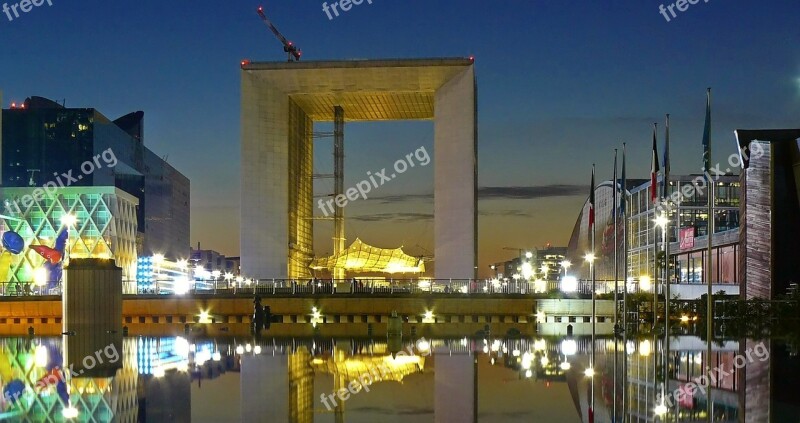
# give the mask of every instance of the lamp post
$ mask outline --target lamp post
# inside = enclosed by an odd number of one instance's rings
[[[595,261],[596,257],[594,253],[594,228],[592,231],[592,252],[586,254],[585,259],[589,264],[590,268],[590,275],[592,282],[591,286],[592,292],[592,315],[591,319],[592,323],[591,348],[590,365],[591,374],[587,373],[587,375],[591,377],[591,406],[592,414],[594,411],[594,399],[595,395],[594,388],[594,378],[595,352],[596,326],[596,296],[595,277],[593,263]]]
[[[655,283],[656,289],[654,289],[654,322],[653,324],[655,328],[657,321],[658,291],[657,289],[660,270],[658,266],[658,251],[659,253],[657,235],[654,233],[656,249],[655,258],[654,256],[655,264],[654,264],[656,271],[653,276],[655,279]],[[653,221],[657,227],[662,228],[662,240],[666,246],[666,231],[669,220],[665,213],[660,214]],[[668,288],[665,288],[665,302],[669,303],[668,292]],[[665,267],[668,268],[668,258],[665,258]],[[668,285],[669,281],[664,277],[664,284]],[[668,270],[664,273],[668,275]],[[668,305],[664,306],[668,308]]]
[[[564,271],[564,277],[568,276],[567,275],[568,268],[571,266],[571,262],[568,260],[564,260],[560,262],[560,264]]]

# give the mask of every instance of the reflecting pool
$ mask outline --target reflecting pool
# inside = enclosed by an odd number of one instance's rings
[[[800,368],[796,347],[781,341],[752,339],[715,341],[708,357],[706,341],[692,336],[676,336],[669,340],[641,338],[624,343],[607,338],[568,337],[515,338],[490,336],[445,339],[267,338],[128,337],[94,345],[66,335],[58,338],[25,337],[0,339],[0,377],[3,389],[1,420],[12,422],[66,421],[125,422],[471,422],[589,422],[592,409],[595,422],[623,421],[640,422],[673,421],[687,422],[706,421],[709,411],[716,422],[796,422],[800,413],[797,391]]]

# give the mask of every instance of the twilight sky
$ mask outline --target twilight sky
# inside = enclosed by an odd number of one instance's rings
[[[372,0],[330,21],[317,0],[270,0],[265,6],[279,29],[304,50],[303,60],[334,59],[475,56],[479,93],[479,254],[480,268],[517,254],[501,248],[566,244],[587,191],[591,162],[598,163],[598,179],[611,178],[613,148],[629,142],[629,177],[647,176],[652,123],[672,113],[673,174],[698,171],[706,86],[714,87],[714,160],[725,160],[734,150],[733,129],[748,127],[797,127],[800,108],[800,4],[795,0],[698,2],[668,22],[659,12],[659,0],[570,2],[518,0],[453,1],[441,0]],[[192,180],[192,241],[233,256],[239,253],[239,63],[244,57],[256,61],[285,60],[281,47],[256,16],[257,1],[154,1],[119,2],[53,0],[11,21],[0,13],[0,83],[4,106],[34,94],[66,102],[68,107],[95,107],[112,119],[134,110],[145,110],[146,144]],[[367,242],[388,248],[403,244],[412,255],[432,251],[432,166],[412,169],[372,194],[373,198],[346,208],[348,242],[359,236]],[[432,122],[401,122],[388,124],[353,124],[346,127],[346,188],[422,146],[433,155]],[[332,162],[330,140],[315,143],[317,172],[328,173]],[[330,222],[316,224],[317,252],[330,253]],[[331,182],[318,183],[317,194],[331,192]]]

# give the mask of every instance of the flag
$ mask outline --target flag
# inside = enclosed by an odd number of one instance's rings
[[[703,146],[703,169],[705,173],[709,172],[711,167],[710,164],[710,142],[711,120],[711,88],[707,88],[707,100],[705,121],[703,138],[702,142]]]
[[[657,199],[657,194],[658,188],[657,181],[659,170],[660,172],[659,159],[657,149],[657,124],[654,124],[652,147],[651,173],[651,177],[650,194],[652,203],[656,203]]]
[[[665,146],[663,162],[662,195],[662,197],[666,199],[669,195],[667,186],[670,170],[670,131],[669,126],[670,120],[670,116],[668,113],[666,116],[665,143]]]
[[[593,164],[592,168],[591,183],[590,189],[588,218],[589,226],[589,230],[592,231],[594,227],[595,217],[595,170]]]
[[[621,196],[618,212],[620,217],[624,217],[626,213],[627,194],[626,187],[627,183],[626,172],[626,144],[623,143],[622,165],[621,172],[621,186],[622,198]]]
[[[619,186],[617,176],[618,165],[617,164],[617,148],[614,151],[614,158],[613,181],[614,188],[613,195],[613,211],[612,215],[615,223],[616,226],[616,221],[618,217],[618,200]]]

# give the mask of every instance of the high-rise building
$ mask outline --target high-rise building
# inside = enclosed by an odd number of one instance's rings
[[[143,145],[143,111],[135,112],[112,121],[94,108],[69,108],[42,97],[30,97],[23,103],[2,111],[2,138],[0,178],[2,187],[39,187],[55,189],[65,187],[115,187],[132,195],[138,200],[137,216],[137,251],[143,255],[162,254],[173,259],[186,258],[189,246],[190,187],[189,180],[160,157]]]

